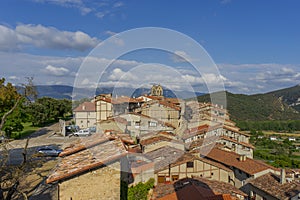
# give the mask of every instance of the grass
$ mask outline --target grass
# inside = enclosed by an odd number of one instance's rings
[[[11,136],[12,138],[17,139],[27,136],[33,133],[39,129],[41,127],[33,127],[31,122],[24,122],[26,123],[22,123],[22,124],[24,128],[21,132],[13,132]]]

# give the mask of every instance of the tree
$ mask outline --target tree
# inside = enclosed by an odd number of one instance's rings
[[[18,116],[13,117],[9,121],[9,117],[13,116],[18,108],[21,102],[25,102],[30,101],[30,96],[35,96],[36,93],[33,87],[32,78],[27,78],[28,84],[23,84],[23,93],[19,93],[16,88],[10,83],[5,84],[5,80],[3,77],[0,81],[0,112],[1,120],[0,127],[1,135],[7,136],[7,133],[11,133],[15,129],[19,130],[23,128],[18,120]],[[23,153],[23,161],[21,165],[16,166],[12,166],[7,163],[9,156],[8,146],[8,142],[1,143],[0,147],[1,151],[0,170],[0,200],[10,200],[16,197],[16,193],[20,194],[27,200],[27,195],[18,189],[22,175],[33,162],[27,162],[27,148],[29,140],[28,139],[24,148]]]
[[[5,86],[5,79],[3,78],[1,79],[0,80],[0,112],[1,120],[0,127],[1,135],[6,135],[4,131],[2,131],[9,114],[10,116],[17,107],[22,98],[22,96],[18,93],[16,88],[10,83],[7,83]]]
[[[32,122],[34,126],[44,125],[51,122],[56,121],[58,121],[60,117],[61,118],[65,117],[69,112],[69,115],[72,111],[71,106],[72,108],[72,104],[70,100],[65,100],[67,99],[60,100],[48,97],[44,97],[37,99],[34,103],[29,106],[27,112],[30,113],[31,119]]]

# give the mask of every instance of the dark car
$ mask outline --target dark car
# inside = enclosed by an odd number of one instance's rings
[[[57,149],[52,147],[41,147],[37,149],[37,151],[38,155],[43,156],[58,156],[62,151],[61,149]]]

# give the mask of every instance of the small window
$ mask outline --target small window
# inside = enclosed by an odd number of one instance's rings
[[[150,121],[149,123],[149,127],[156,127],[157,125],[157,123],[155,122]]]
[[[135,124],[135,126],[140,126],[140,121],[136,121]]]
[[[211,173],[211,176],[215,175],[213,174],[215,173]]]
[[[193,168],[194,167],[194,163],[192,162],[187,162],[187,168]]]
[[[172,181],[176,181],[179,180],[179,175],[172,175]]]

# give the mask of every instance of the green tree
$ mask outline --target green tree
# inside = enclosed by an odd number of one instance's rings
[[[147,198],[148,193],[151,188],[153,188],[154,184],[154,179],[150,179],[145,183],[141,183],[141,182],[134,186],[129,188],[128,193],[128,200],[146,200]]]

